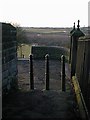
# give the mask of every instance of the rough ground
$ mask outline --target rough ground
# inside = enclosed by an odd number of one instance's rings
[[[24,61],[22,62],[19,61],[18,64],[18,69],[19,75],[18,73],[19,80],[18,78],[19,85],[19,89],[17,92],[13,92],[10,94],[9,94],[7,98],[3,99],[3,118],[14,119],[14,118],[18,120],[19,119],[38,118],[58,118],[61,120],[65,119],[66,120],[70,119],[77,120],[79,116],[79,114],[77,110],[77,106],[73,92],[72,87],[71,89],[71,84],[68,78],[70,76],[67,77],[66,86],[66,92],[61,92],[60,70],[60,62],[58,61],[50,61],[50,90],[48,91],[45,90],[45,86],[44,71],[44,61],[34,61],[34,74],[35,86],[35,90],[30,90],[29,85],[29,63]],[[69,75],[68,68],[69,67],[66,67],[66,71],[68,75]]]

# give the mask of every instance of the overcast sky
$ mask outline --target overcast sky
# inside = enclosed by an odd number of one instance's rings
[[[88,26],[88,4],[89,0],[0,0],[0,22],[8,22],[17,23],[21,25],[19,26],[37,27],[72,27],[75,21],[77,26],[77,21],[79,18],[80,22],[80,26]]]

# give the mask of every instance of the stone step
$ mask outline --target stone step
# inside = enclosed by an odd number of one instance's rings
[[[9,97],[9,98],[6,103],[5,106],[4,108],[3,106],[3,116],[9,118],[11,117],[12,119],[15,118],[15,119],[22,118],[31,118],[29,119],[36,118],[34,119],[43,118],[54,118],[67,119],[65,120],[69,119],[73,119],[77,117],[74,111],[73,103],[75,103],[73,99],[73,95],[72,95],[68,92],[63,92],[59,90],[48,90],[50,91],[44,90],[32,90],[29,92],[23,92],[12,95],[12,97]]]

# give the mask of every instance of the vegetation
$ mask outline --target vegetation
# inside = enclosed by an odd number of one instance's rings
[[[24,44],[20,44],[22,45],[18,46],[17,53],[18,58],[23,58],[21,57],[28,58],[29,58],[29,56],[31,53],[31,45]]]
[[[26,33],[24,29],[23,30],[21,26],[20,28],[20,25],[16,23],[12,25],[16,28],[17,34],[17,40],[18,46],[22,46],[20,45],[24,43],[27,44],[29,43],[27,38]]]

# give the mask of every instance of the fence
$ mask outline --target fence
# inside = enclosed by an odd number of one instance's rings
[[[74,25],[74,29],[70,32],[71,34],[71,40],[70,51],[70,55],[69,62],[71,62],[71,78],[76,89],[77,101],[79,101],[79,107],[80,105],[81,107],[79,98],[82,100],[80,101],[86,101],[82,104],[84,107],[84,108],[88,108],[89,112],[90,110],[90,93],[89,95],[90,87],[90,62],[89,64],[90,58],[90,39],[89,35],[87,36],[85,36],[85,35],[80,29],[79,21],[80,23],[79,19],[78,22],[77,29],[75,29],[75,23]],[[77,85],[81,86],[80,87],[80,88],[79,90]],[[73,78],[76,77],[76,78],[74,81]],[[76,84],[76,79],[77,81],[78,84]],[[78,98],[79,95],[80,97]],[[81,99],[84,98],[83,100]],[[84,106],[88,106],[86,107]],[[88,117],[88,114],[87,115]]]
[[[3,94],[7,94],[5,93],[8,92],[12,87],[16,87],[17,81],[17,46],[16,35],[16,31],[15,26],[14,28],[11,24],[1,23],[2,25],[2,52],[1,50],[2,54],[2,59],[1,57],[2,63],[2,86]]]
[[[75,38],[73,43],[78,42],[77,43],[76,45],[73,44],[73,48],[71,54],[72,52],[71,61],[71,77],[74,76],[76,76],[80,86],[81,91],[83,95],[85,102],[89,111],[90,107],[90,93],[89,95],[90,87],[90,62],[89,64],[90,60],[90,38],[86,37],[80,37],[79,40],[78,38],[76,42],[76,39]]]
[[[85,101],[88,108],[89,110],[90,108],[90,93],[89,95],[90,87],[90,39],[88,38],[80,38],[78,41],[77,57],[76,68],[76,75],[79,82],[82,93]]]

